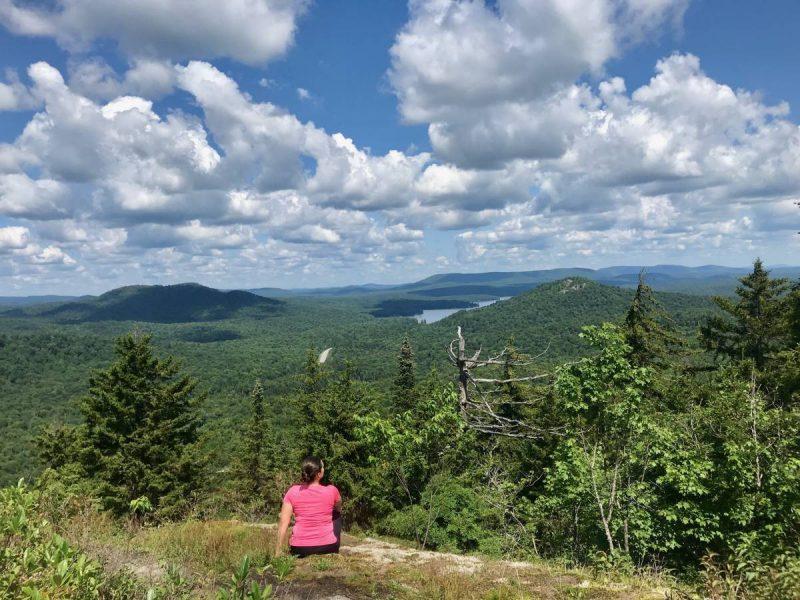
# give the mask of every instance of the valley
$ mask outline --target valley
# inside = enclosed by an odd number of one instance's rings
[[[198,381],[206,396],[204,403],[211,445],[224,453],[231,440],[223,433],[243,415],[252,383],[259,378],[272,398],[288,394],[296,387],[307,349],[333,347],[334,367],[340,369],[348,361],[361,381],[385,384],[392,379],[394,358],[403,337],[407,335],[415,348],[420,374],[434,369],[445,381],[455,376],[444,351],[460,324],[473,341],[488,348],[500,348],[513,336],[519,348],[536,354],[547,348],[541,359],[543,368],[583,354],[588,350],[578,336],[582,326],[622,320],[633,293],[631,289],[603,285],[587,279],[568,279],[576,284],[542,282],[517,296],[502,300],[508,280],[493,278],[487,284],[498,290],[496,299],[476,301],[487,305],[479,310],[460,311],[423,324],[413,317],[375,317],[373,293],[286,295],[271,299],[244,292],[221,292],[195,284],[172,286],[135,286],[76,301],[7,308],[0,313],[0,480],[4,485],[34,474],[40,469],[33,458],[32,438],[45,423],[76,419],[76,407],[92,370],[110,359],[114,337],[133,330],[151,333],[158,350],[175,356]],[[683,331],[693,333],[713,305],[703,296],[664,292],[657,295]],[[471,292],[458,297],[457,304],[473,304]],[[442,277],[440,281],[461,284],[463,277]]]

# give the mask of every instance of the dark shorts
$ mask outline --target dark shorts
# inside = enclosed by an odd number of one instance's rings
[[[338,542],[332,544],[320,546],[290,546],[290,554],[299,558],[303,558],[311,555],[330,554],[338,553],[340,544]]]
[[[331,544],[319,546],[290,546],[290,553],[299,558],[303,558],[312,555],[339,553],[341,534],[341,514],[337,512],[333,512],[333,519],[334,533],[336,537],[336,542]]]

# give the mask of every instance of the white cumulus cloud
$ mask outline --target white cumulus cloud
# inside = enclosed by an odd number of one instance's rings
[[[16,0],[0,0],[0,21],[12,32],[25,35],[51,37],[68,50],[79,51],[88,49],[97,40],[113,40],[128,57],[172,59],[229,57],[250,64],[260,64],[283,54],[292,43],[298,18],[306,8],[306,0],[227,0],[221,2],[203,0],[58,0],[48,7],[38,7]]]

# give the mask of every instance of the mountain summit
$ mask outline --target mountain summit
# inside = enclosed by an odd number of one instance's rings
[[[171,285],[129,286],[115,289],[94,298],[61,304],[42,306],[35,309],[9,311],[16,315],[39,316],[62,322],[119,321],[138,321],[160,323],[176,323],[200,321],[213,321],[229,318],[247,308],[269,313],[274,312],[284,305],[282,301],[263,297],[244,291],[222,291],[193,283]]]

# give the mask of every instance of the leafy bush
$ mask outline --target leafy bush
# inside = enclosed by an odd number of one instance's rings
[[[503,515],[487,503],[485,495],[444,473],[433,478],[424,490],[420,503],[395,511],[380,523],[380,529],[386,533],[400,537],[417,540],[420,546],[443,550],[478,551],[488,554],[499,554],[502,548],[502,539],[497,533],[502,527]]]
[[[800,556],[796,553],[783,553],[768,561],[750,556],[741,551],[734,554],[725,562],[715,555],[709,555],[703,558],[703,587],[704,597],[713,599],[742,598],[757,600],[800,600]]]
[[[21,480],[18,485],[0,490],[0,557],[0,598],[46,598],[51,597],[80,599],[87,598],[133,598],[136,588],[131,579],[123,574],[113,578],[108,578],[99,563],[69,545],[66,540],[54,532],[51,524],[42,517],[39,507],[40,494],[29,490]]]

